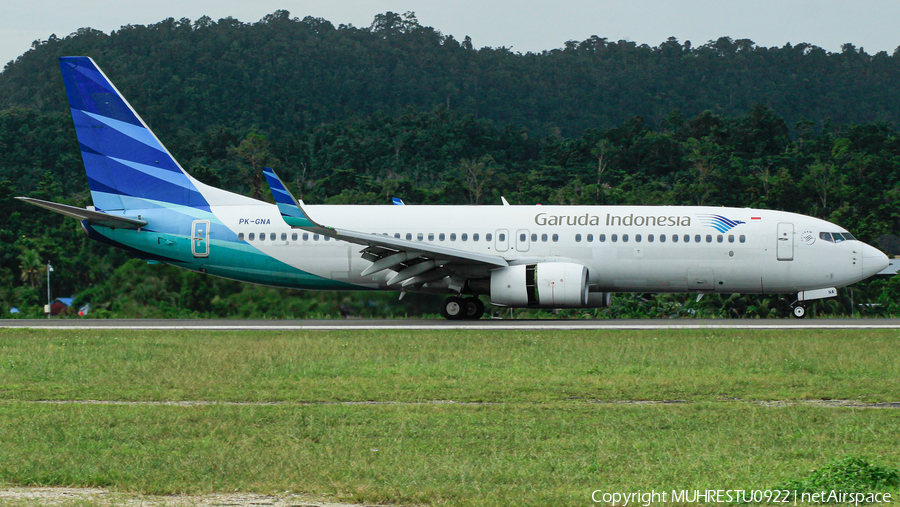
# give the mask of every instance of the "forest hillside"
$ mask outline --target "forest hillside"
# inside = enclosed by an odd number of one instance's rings
[[[541,53],[517,54],[505,48],[477,48],[470,39],[457,40],[418,22],[413,14],[378,14],[369,27],[335,26],[325,19],[296,17],[279,10],[252,24],[232,19],[165,20],[150,26],[132,25],[108,34],[87,28],[63,37],[49,36],[0,72],[0,300],[4,317],[12,306],[24,314],[38,314],[46,296],[45,263],[53,264],[52,296],[76,296],[76,305],[91,302],[95,316],[261,316],[416,315],[436,309],[429,298],[409,298],[397,304],[393,295],[325,294],[286,292],[214,279],[161,266],[149,266],[82,237],[77,223],[11,199],[23,195],[83,206],[91,203],[56,58],[84,54],[94,59],[188,171],[204,182],[265,199],[258,163],[272,165],[298,196],[312,203],[389,204],[393,195],[413,204],[496,204],[502,195],[514,203],[603,204],[696,204],[771,208],[812,215],[841,224],[863,240],[899,254],[900,139],[895,128],[900,117],[900,53],[870,55],[848,43],[836,54],[808,44],[771,48],[725,37],[698,45],[670,39],[655,46],[595,37]],[[687,296],[618,296],[615,308],[589,313],[596,316],[773,315],[786,304],[778,298],[718,297],[692,303]],[[896,309],[894,281],[883,279],[842,291],[842,298],[821,304],[821,312],[891,314]]]

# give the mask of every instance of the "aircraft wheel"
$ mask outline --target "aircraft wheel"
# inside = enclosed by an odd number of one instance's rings
[[[462,298],[454,296],[444,300],[441,309],[441,315],[445,318],[451,320],[457,320],[465,318],[466,314],[466,303]]]
[[[805,317],[806,315],[806,310],[804,306],[799,304],[795,306],[794,306],[792,310],[792,313],[794,317],[800,319]]]
[[[465,319],[472,320],[477,320],[481,318],[485,311],[484,303],[477,297],[471,297],[464,299],[465,309]]]

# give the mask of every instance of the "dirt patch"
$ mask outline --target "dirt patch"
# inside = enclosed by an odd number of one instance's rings
[[[17,487],[0,489],[0,505],[66,507],[72,505],[82,506],[127,507],[253,507],[261,506],[282,507],[367,507],[359,504],[352,504],[328,502],[297,494],[267,495],[248,493],[223,493],[203,495],[140,495],[115,492],[100,488],[78,488]]]

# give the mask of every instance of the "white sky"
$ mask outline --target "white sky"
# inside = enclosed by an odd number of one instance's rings
[[[698,46],[722,36],[750,39],[762,46],[780,46],[807,42],[834,52],[845,42],[850,42],[872,54],[882,50],[892,53],[900,44],[900,1],[896,0],[677,0],[306,0],[154,0],[147,2],[132,2],[120,0],[8,0],[0,17],[0,68],[28,50],[35,39],[47,39],[51,33],[63,37],[82,27],[91,27],[108,33],[126,24],[152,24],[169,17],[196,19],[206,14],[214,20],[229,16],[244,22],[254,22],[279,9],[289,10],[292,17],[312,16],[325,18],[333,23],[368,27],[377,13],[415,11],[420,23],[460,39],[469,34],[476,48],[505,46],[522,53],[562,47],[567,40],[581,41],[595,34],[613,40],[623,39],[656,46],[671,36]]]

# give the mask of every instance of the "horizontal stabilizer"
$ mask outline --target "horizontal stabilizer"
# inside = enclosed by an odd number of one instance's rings
[[[87,220],[90,224],[113,228],[130,229],[137,229],[146,226],[148,222],[145,220],[113,215],[102,212],[56,203],[25,197],[15,197],[19,200],[79,220]]]

